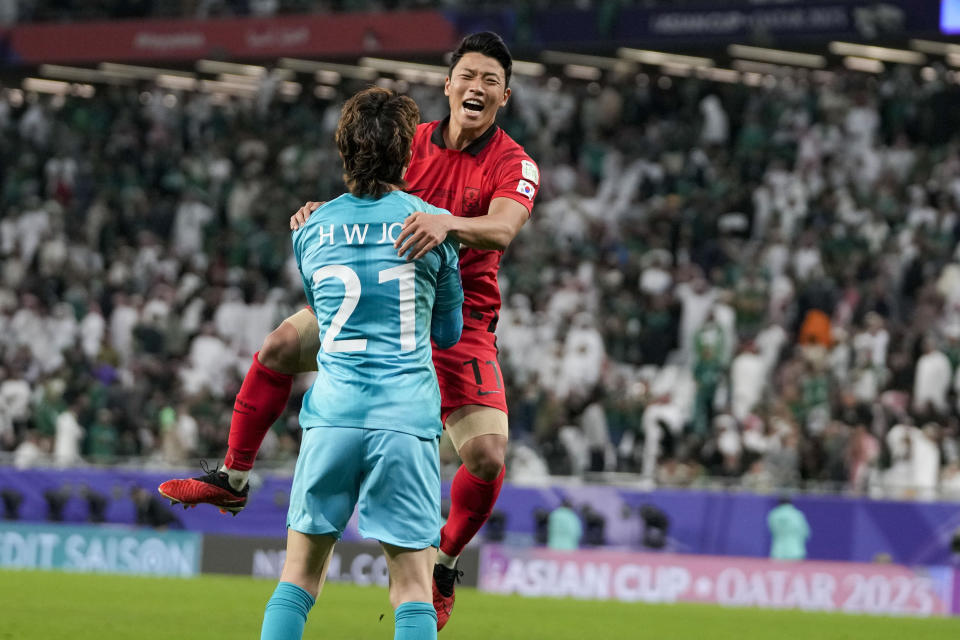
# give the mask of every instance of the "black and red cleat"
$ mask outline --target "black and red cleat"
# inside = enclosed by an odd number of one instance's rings
[[[437,630],[440,631],[447,623],[451,615],[455,600],[455,583],[460,581],[463,572],[456,569],[450,569],[440,564],[435,564],[433,576],[433,603],[437,616]]]
[[[238,491],[231,486],[226,473],[216,469],[210,470],[202,460],[201,465],[206,473],[199,477],[187,479],[171,479],[159,485],[158,492],[174,504],[181,503],[186,507],[203,503],[210,504],[218,508],[223,513],[231,512],[234,516],[245,507],[249,490],[249,484],[245,485],[242,490]]]

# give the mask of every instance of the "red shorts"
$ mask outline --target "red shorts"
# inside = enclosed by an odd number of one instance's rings
[[[464,326],[459,342],[450,349],[433,348],[433,358],[441,395],[441,418],[444,423],[452,412],[466,405],[478,405],[492,407],[507,413],[507,406],[503,378],[497,358],[496,335],[488,330]]]

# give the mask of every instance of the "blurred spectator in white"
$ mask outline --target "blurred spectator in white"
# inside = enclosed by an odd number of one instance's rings
[[[693,402],[695,395],[696,386],[689,368],[675,365],[667,365],[658,371],[650,386],[651,401],[643,411],[641,428],[644,436],[641,465],[641,473],[646,477],[653,478],[656,473],[658,460],[663,451],[661,444],[668,432],[674,436],[679,436],[688,420],[692,417]]]
[[[926,336],[923,340],[923,355],[917,360],[914,381],[912,407],[913,411],[921,415],[927,415],[931,413],[938,415],[945,415],[949,410],[947,397],[952,377],[951,365],[949,359],[937,347],[935,339],[931,336]]]
[[[19,249],[19,255],[24,264],[30,265],[40,246],[42,239],[51,231],[50,215],[46,206],[42,204],[39,198],[32,197],[27,201],[27,206],[16,221],[15,232],[15,242]]]
[[[866,92],[861,92],[854,96],[854,106],[848,110],[844,124],[848,136],[848,142],[855,151],[869,151],[873,146],[875,136],[880,120],[875,105],[871,103]]]
[[[134,327],[138,324],[140,317],[139,307],[143,305],[139,298],[132,299],[122,293],[118,293],[113,300],[114,305],[109,324],[109,336],[112,346],[120,356],[122,362],[127,363],[133,354],[134,343],[133,336]]]
[[[182,258],[189,258],[193,255],[202,252],[206,226],[213,221],[215,215],[213,209],[201,200],[196,193],[190,190],[185,195],[178,206],[175,216],[172,245],[176,255]]]
[[[924,425],[922,429],[917,429],[912,432],[913,442],[913,482],[917,492],[917,497],[927,500],[935,499],[940,473],[940,449],[938,444],[940,427],[935,423],[929,423]]]
[[[722,460],[722,468],[725,475],[735,475],[741,472],[741,462],[743,450],[743,445],[736,420],[732,415],[722,414],[714,417],[714,427],[717,432],[717,448]]]
[[[695,273],[690,281],[678,284],[675,289],[675,294],[682,304],[681,329],[681,346],[686,359],[692,354],[695,333],[707,318],[717,298],[717,292],[701,273]]]
[[[922,429],[911,425],[897,424],[888,431],[886,438],[892,459],[892,464],[885,474],[884,482],[887,488],[893,492],[895,497],[918,497],[928,500],[934,496],[939,478],[940,452],[936,442],[938,427],[934,424],[928,424]]]
[[[537,451],[527,444],[514,442],[510,450],[510,462],[507,466],[510,482],[522,484],[528,482],[542,481],[549,478],[550,474],[547,465]]]
[[[602,337],[595,327],[593,315],[580,313],[574,317],[573,322],[564,342],[561,370],[562,374],[558,391],[562,397],[574,392],[593,388],[599,383],[605,359],[604,347]]]
[[[86,357],[92,360],[96,358],[102,347],[106,332],[106,321],[101,312],[99,305],[95,302],[90,303],[88,310],[81,321],[79,329],[81,349]]]
[[[41,440],[37,432],[31,429],[26,432],[23,440],[16,448],[13,453],[13,464],[16,469],[22,470],[41,466],[47,459],[48,452],[44,450]]]
[[[885,327],[885,321],[878,313],[871,311],[865,315],[865,328],[854,336],[853,347],[856,352],[863,348],[869,351],[870,364],[877,367],[884,367],[886,363],[887,353],[890,338],[889,333]]]
[[[923,228],[928,230],[932,230],[936,227],[938,219],[938,213],[933,207],[929,206],[926,193],[922,186],[914,184],[910,186],[908,190],[910,201],[910,207],[907,214],[906,225],[914,229]]]
[[[673,284],[673,278],[670,268],[672,256],[669,252],[663,249],[656,249],[646,253],[641,258],[642,270],[639,286],[640,290],[647,295],[661,295],[667,293]]]
[[[184,459],[191,459],[197,455],[199,448],[199,427],[196,419],[190,415],[189,407],[184,403],[177,407],[175,428],[180,452]]]
[[[85,432],[78,420],[78,415],[81,405],[80,400],[75,400],[57,416],[55,425],[54,460],[55,464],[60,467],[67,467],[74,466],[82,462],[80,448]]]
[[[743,345],[740,353],[733,359],[730,372],[731,398],[731,409],[734,418],[742,422],[757,406],[763,397],[767,384],[767,376],[766,365],[762,357],[757,353],[755,345],[750,341]]]
[[[596,400],[588,404],[583,411],[580,421],[590,456],[589,470],[595,472],[602,472],[615,463],[615,455],[610,436],[607,419],[602,403]]]
[[[704,97],[700,103],[700,111],[703,118],[703,124],[700,139],[705,145],[722,145],[727,142],[729,134],[729,125],[727,115],[720,101],[716,96],[711,94]]]
[[[26,380],[16,377],[10,377],[10,370],[0,365],[0,419],[0,444],[9,449],[15,443],[14,426],[23,427],[30,415],[31,391],[31,386]]]
[[[236,371],[238,359],[223,340],[216,334],[212,324],[205,324],[199,335],[191,342],[186,364],[180,371],[181,379],[187,394],[193,394],[206,390],[217,398],[225,394],[228,375]]]

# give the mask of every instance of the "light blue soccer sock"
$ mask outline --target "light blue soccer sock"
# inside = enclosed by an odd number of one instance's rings
[[[424,602],[405,602],[395,609],[395,633],[394,640],[437,640],[437,616],[432,604]]]
[[[304,589],[292,583],[280,581],[266,606],[261,633],[261,640],[301,640],[308,613],[315,603],[315,599]]]

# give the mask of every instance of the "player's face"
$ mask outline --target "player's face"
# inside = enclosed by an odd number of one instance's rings
[[[463,129],[477,129],[484,130],[492,124],[495,119],[497,111],[506,104],[510,94],[510,89],[506,87],[505,71],[497,60],[476,52],[469,52],[464,55],[453,69],[445,84],[444,93],[449,99],[451,119]]]

